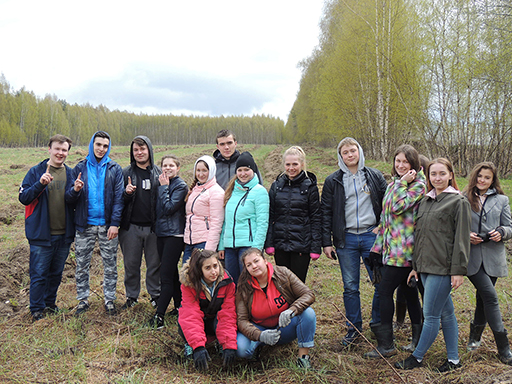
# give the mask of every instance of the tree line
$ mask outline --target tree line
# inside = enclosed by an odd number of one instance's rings
[[[87,103],[83,105],[70,104],[54,95],[47,95],[42,99],[24,88],[14,92],[2,73],[0,77],[0,146],[9,147],[37,147],[47,145],[49,137],[59,132],[72,138],[74,145],[87,145],[95,131],[102,130],[107,131],[116,145],[129,145],[134,136],[142,134],[151,138],[153,144],[168,144],[173,145],[214,143],[217,132],[222,129],[229,129],[235,132],[241,142],[257,144],[273,144],[281,142],[285,123],[281,119],[267,115],[214,117],[202,116],[148,115],[142,113],[138,114],[116,110],[112,111],[102,105],[95,107]]]
[[[326,2],[321,24],[320,44],[309,57],[301,62],[302,76],[298,95],[286,124],[285,139],[295,137],[298,142],[315,140],[318,144],[335,145],[342,136],[351,135],[360,141],[371,158],[389,159],[397,145],[406,142],[414,145],[428,157],[446,156],[453,161],[462,174],[467,174],[474,164],[483,160],[494,161],[502,174],[512,172],[512,97],[512,2],[508,0],[331,0]]]

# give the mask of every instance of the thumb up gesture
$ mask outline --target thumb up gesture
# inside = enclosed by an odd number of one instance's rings
[[[48,161],[46,172],[42,175],[40,179],[40,183],[44,185],[48,185],[53,180],[53,176],[50,173],[50,165]]]
[[[83,188],[84,183],[81,179],[81,172],[80,172],[77,178],[74,183],[74,189],[77,193],[78,192]]]
[[[131,195],[136,189],[137,187],[131,183],[133,182],[132,181],[130,176],[128,176],[128,183],[126,187],[126,193]]]

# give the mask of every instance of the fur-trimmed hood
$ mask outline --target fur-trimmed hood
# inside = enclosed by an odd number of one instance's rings
[[[189,259],[183,266],[180,272],[179,279],[181,284],[182,284],[188,287],[195,288],[191,281],[190,280],[189,274],[190,262],[190,257]],[[226,279],[232,279],[229,275],[224,269],[219,259],[219,275],[216,281],[217,285],[222,281]]]

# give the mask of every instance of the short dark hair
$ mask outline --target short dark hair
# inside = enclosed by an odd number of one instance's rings
[[[50,138],[48,146],[51,148],[53,143],[55,142],[59,143],[63,143],[67,142],[69,145],[68,151],[71,149],[72,141],[70,138],[61,134],[56,134]]]
[[[96,138],[105,138],[109,140],[110,143],[110,137],[108,133],[104,131],[99,131],[95,133],[93,137],[93,143]]]
[[[135,137],[137,138],[134,138],[132,142],[132,147],[134,143],[135,144],[136,144],[140,146],[148,146],[148,143],[147,145],[146,141],[139,137]]]
[[[181,165],[179,158],[177,156],[170,154],[172,155],[164,155],[161,160],[161,167],[163,167],[163,164],[164,160],[169,159],[171,159],[176,165],[179,168]]]
[[[225,130],[221,130],[217,133],[216,140],[217,145],[218,143],[218,139],[223,137],[227,137],[231,135],[232,136],[234,141],[237,141],[236,138],[235,134],[230,130],[224,129]]]

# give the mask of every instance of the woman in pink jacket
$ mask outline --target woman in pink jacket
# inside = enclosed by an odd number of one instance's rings
[[[224,219],[224,190],[217,184],[215,176],[216,172],[216,164],[212,157],[205,155],[196,160],[194,167],[194,180],[190,188],[190,191],[186,201],[186,222],[184,236],[185,248],[183,256],[183,265],[189,259],[194,248],[216,251],[219,241]]]

